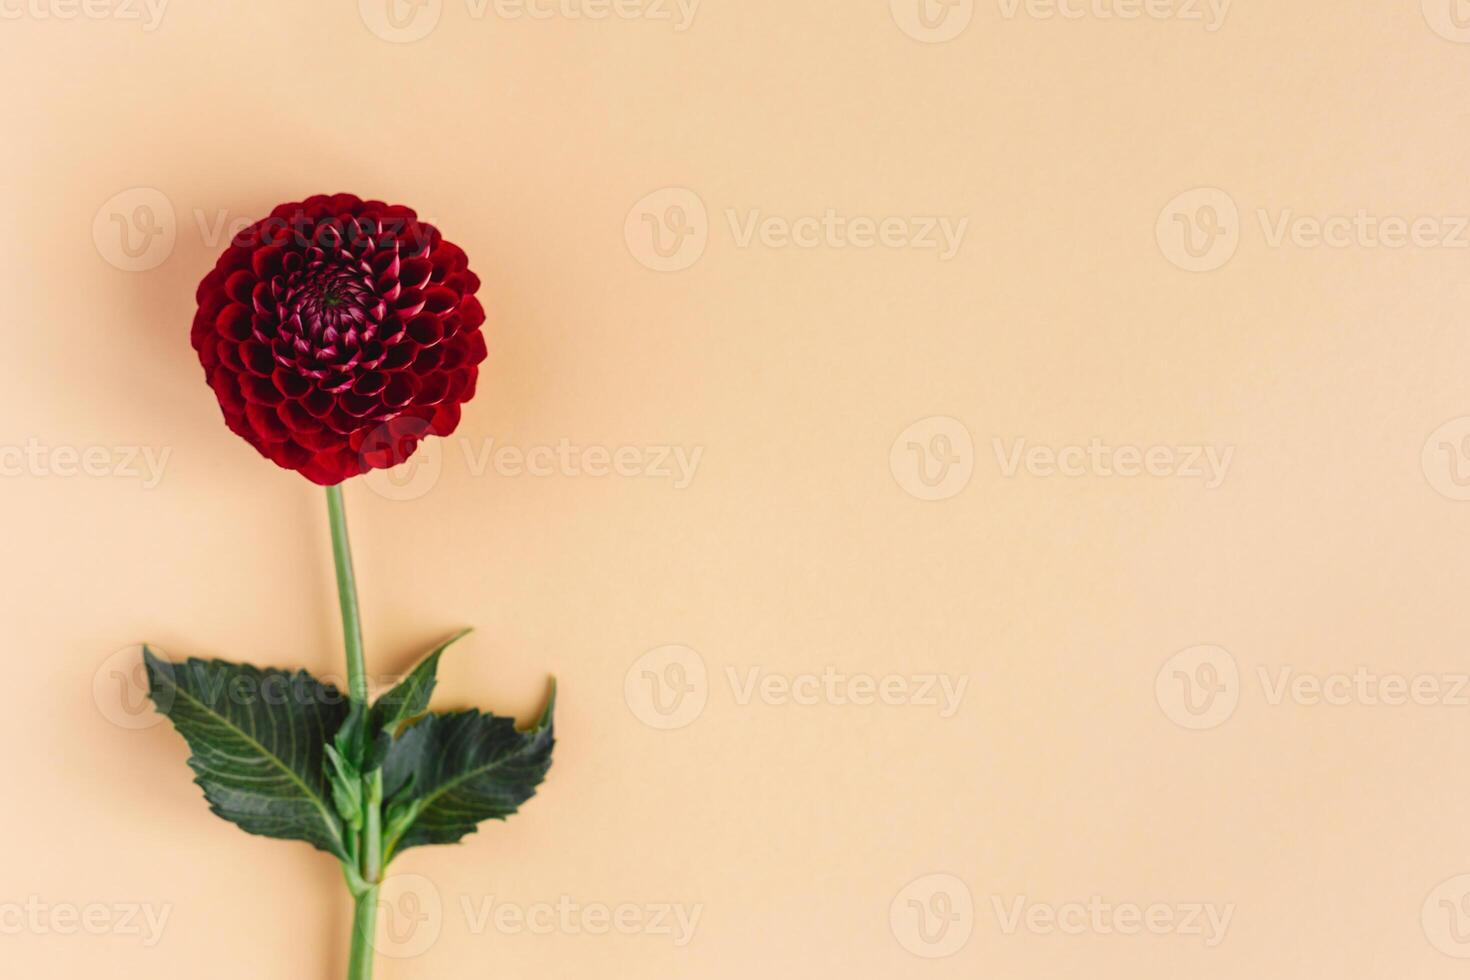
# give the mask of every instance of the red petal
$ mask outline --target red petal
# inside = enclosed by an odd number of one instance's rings
[[[459,313],[463,319],[464,327],[472,329],[481,326],[485,321],[485,313],[478,299],[472,296],[466,296],[459,307]]]
[[[215,327],[223,337],[236,341],[243,341],[251,336],[251,315],[246,306],[236,303],[232,303],[221,310],[215,319]]]

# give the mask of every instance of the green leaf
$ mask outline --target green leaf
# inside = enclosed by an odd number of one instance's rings
[[[161,660],[145,645],[144,656],[152,699],[160,712],[168,717],[193,751],[189,762],[213,812],[252,834],[305,841],[346,861],[342,824],[333,809],[324,749],[349,713],[345,696],[302,671],[293,673],[219,661],[192,659],[180,664]]]
[[[385,859],[413,846],[458,842],[485,819],[504,819],[532,796],[549,769],[554,744],[553,717],[556,689],[553,681],[545,710],[533,728],[517,731],[513,720],[472,711],[429,715],[409,728],[392,745],[384,765],[385,790],[392,795],[385,828]]]
[[[362,771],[368,752],[367,710],[358,702],[349,702],[348,712],[332,739],[332,752],[357,775]]]
[[[400,683],[380,697],[373,705],[370,726],[374,732],[387,731],[396,736],[406,723],[413,720],[427,712],[431,696],[437,682],[437,668],[440,657],[448,647],[469,633],[471,629],[464,629],[452,636],[429,653]]]
[[[354,764],[343,756],[335,746],[329,743],[323,747],[330,763],[329,782],[332,798],[338,814],[346,825],[353,830],[359,830],[363,822],[362,801],[362,776]]]

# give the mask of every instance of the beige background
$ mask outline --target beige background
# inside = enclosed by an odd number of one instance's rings
[[[457,847],[411,851],[394,910],[425,928],[386,938],[381,977],[1461,977],[1470,948],[1470,697],[1466,676],[1470,445],[1466,92],[1470,47],[1447,2],[1236,1],[1222,21],[1196,0],[1076,4],[1076,19],[995,0],[918,12],[903,0],[705,0],[682,27],[673,3],[622,3],[627,19],[540,0],[541,19],[461,0],[385,10],[381,3],[173,0],[157,20],[135,0],[6,0],[0,7],[5,298],[0,447],[7,529],[0,603],[8,654],[0,935],[5,974],[226,980],[341,975],[349,911],[335,864],[303,845],[248,837],[210,815],[186,771],[184,743],[123,690],[134,644],[340,673],[340,641],[321,491],[265,462],[224,429],[186,338],[195,285],[225,240],[219,226],[317,191],[348,190],[412,204],[466,248],[484,280],[491,356],[459,434],[411,473],[348,487],[373,671],[389,676],[454,626],[480,627],[445,663],[440,700],[530,716],[551,672],[563,683],[556,766],[523,813]],[[937,675],[965,689],[958,707],[744,698],[745,678],[821,673],[883,679]],[[1094,441],[1156,452],[1157,476],[1005,468],[1018,439],[1057,450]],[[486,461],[486,450],[561,445],[635,450],[638,475],[532,474]],[[484,921],[482,910],[560,904],[642,916],[634,934],[589,935],[565,917],[536,932]],[[829,212],[845,220],[895,218],[887,244],[780,247],[779,223]],[[1154,909],[1163,927],[1124,935],[1116,918],[1048,931],[1044,916],[1091,900]],[[692,669],[675,731],[652,726],[658,656]],[[952,258],[906,238],[932,216],[969,222]],[[1231,454],[1221,482],[1178,472],[1192,446]],[[701,453],[691,483],[659,474],[659,446]],[[659,906],[700,915],[691,938],[658,927]],[[1353,218],[1337,247],[1313,243],[1310,221]],[[1189,917],[1191,902],[1231,915],[1222,937]],[[1280,679],[1328,683],[1335,704]],[[751,215],[779,224],[747,240]]]

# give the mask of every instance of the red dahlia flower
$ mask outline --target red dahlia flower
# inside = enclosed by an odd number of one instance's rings
[[[199,285],[191,339],[229,427],[277,465],[298,471],[317,484],[332,485],[371,469],[393,466],[408,458],[424,436],[451,434],[460,420],[460,406],[473,396],[486,345],[480,328],[486,316],[475,295],[481,281],[468,269],[466,254],[408,208],[338,193],[280,205],[270,215],[239,234]]]

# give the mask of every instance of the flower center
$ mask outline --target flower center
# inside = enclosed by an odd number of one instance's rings
[[[319,350],[337,345],[345,333],[361,331],[366,325],[366,313],[373,305],[371,280],[364,271],[341,265],[316,262],[304,269],[287,288],[286,307],[299,318],[306,338]]]
[[[382,344],[376,340],[387,310],[384,301],[376,293],[372,271],[367,262],[343,251],[308,250],[302,266],[282,274],[273,285],[282,340],[290,349],[277,352],[306,376],[344,386],[353,382],[357,370],[375,365],[382,355]]]

